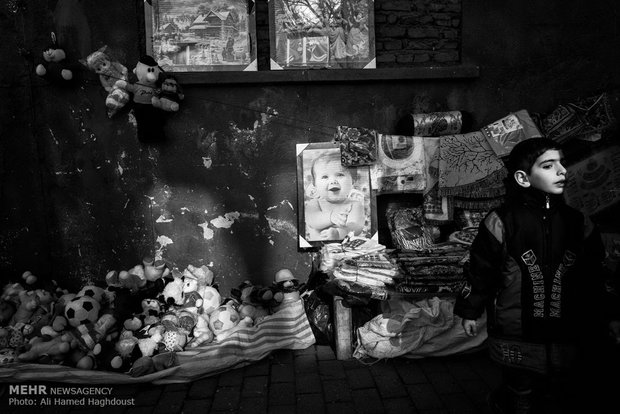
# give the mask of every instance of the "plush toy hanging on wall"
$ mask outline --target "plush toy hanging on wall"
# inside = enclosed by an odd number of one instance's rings
[[[157,108],[161,109],[165,111],[174,112],[178,111],[179,107],[180,101],[184,99],[184,96],[176,79],[172,74],[166,74],[164,78],[160,89],[152,99],[152,105]]]
[[[137,82],[133,83],[128,83],[124,81],[119,81],[118,86],[124,88],[133,94],[134,112],[137,124],[138,136],[139,141],[146,143],[155,143],[164,141],[164,117],[162,117],[163,112],[152,105],[152,100],[156,93],[160,85],[160,78],[163,72],[155,60],[149,54],[141,57],[133,71],[137,78]]]
[[[66,55],[64,50],[58,46],[55,33],[53,31],[51,34],[52,43],[44,48],[42,53],[43,61],[35,67],[36,74],[51,82],[59,82],[63,83],[73,80],[73,73],[66,59]]]
[[[87,68],[98,74],[101,84],[108,93],[105,102],[107,109],[108,116],[110,118],[126,105],[129,100],[129,93],[119,86],[120,81],[127,81],[127,68],[116,60],[112,58],[106,45],[98,50],[90,54],[85,60],[81,61]]]

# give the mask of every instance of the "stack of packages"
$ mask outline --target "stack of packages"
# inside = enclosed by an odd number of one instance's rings
[[[386,247],[373,240],[361,237],[346,237],[341,244],[324,245],[322,257],[322,270],[327,271],[331,270],[335,280],[363,286],[370,292],[372,298],[382,300],[388,298],[387,286],[395,284],[395,280],[399,275],[398,267],[388,256],[384,251]]]
[[[426,249],[402,251],[394,251],[392,255],[399,267],[403,277],[395,286],[397,292],[402,293],[456,293],[460,292],[465,282],[464,275],[464,265],[469,256],[467,246],[457,243],[445,242]]]

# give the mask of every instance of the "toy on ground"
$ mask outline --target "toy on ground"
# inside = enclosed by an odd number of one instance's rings
[[[91,54],[82,62],[92,71],[99,75],[100,82],[104,89],[108,94],[105,101],[108,117],[112,117],[129,102],[130,97],[128,92],[124,90],[119,81],[127,81],[127,68],[119,62],[112,58],[106,45]]]
[[[66,55],[64,50],[57,45],[56,41],[56,37],[54,33],[51,33],[52,43],[45,47],[42,52],[43,62],[37,65],[35,70],[36,74],[52,82],[58,81],[63,82],[69,81],[73,79],[73,73],[66,61]]]
[[[184,99],[184,95],[181,91],[180,86],[173,75],[167,74],[164,78],[160,89],[152,99],[152,105],[157,108],[161,109],[168,112],[175,112],[179,110],[180,101]]]
[[[100,304],[97,300],[89,296],[79,296],[68,302],[65,308],[65,316],[69,325],[75,328],[82,324],[93,323],[99,318]]]
[[[159,301],[168,307],[181,306],[183,302],[183,287],[184,285],[183,276],[177,269],[173,269],[172,274],[172,281],[166,284],[162,292],[159,296]]]
[[[239,313],[233,306],[232,302],[228,302],[214,310],[209,316],[209,326],[214,334],[217,335],[227,330],[231,329],[239,323],[240,319]]]
[[[196,323],[193,330],[193,339],[188,343],[188,347],[193,348],[212,342],[214,338],[213,332],[209,326],[209,315],[204,314],[202,315],[198,315]]]

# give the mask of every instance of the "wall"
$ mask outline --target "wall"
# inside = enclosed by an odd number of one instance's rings
[[[370,82],[186,85],[182,110],[165,122],[166,144],[146,147],[137,141],[135,121],[128,110],[108,120],[103,104],[105,96],[97,79],[88,72],[76,70],[78,77],[72,86],[51,85],[33,74],[34,60],[54,29],[73,61],[106,44],[119,53],[119,60],[132,70],[141,52],[142,26],[140,11],[143,1],[12,0],[0,12],[0,44],[6,63],[0,74],[1,105],[0,174],[0,275],[14,278],[27,269],[71,286],[102,278],[108,269],[129,269],[146,254],[160,256],[181,269],[190,263],[212,265],[223,293],[247,278],[262,284],[270,283],[276,270],[287,266],[303,281],[310,271],[311,256],[296,251],[296,174],[295,143],[329,141],[338,125],[373,128],[383,133],[392,133],[396,122],[422,100],[426,110],[462,110],[473,114],[475,129],[523,107],[534,112],[550,111],[559,102],[605,90],[618,91],[618,7],[614,2],[577,0],[538,2],[490,1],[463,2],[460,60],[480,66],[479,78],[375,81]],[[378,55],[388,50],[378,27]],[[387,1],[377,1],[374,9],[385,12]],[[414,6],[431,2],[411,1]]]

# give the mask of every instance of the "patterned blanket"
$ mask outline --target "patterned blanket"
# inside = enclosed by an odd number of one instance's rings
[[[497,197],[497,186],[493,185],[502,181],[508,172],[503,163],[491,148],[487,140],[480,131],[466,134],[454,135],[441,137],[439,152],[439,194],[443,196],[460,195],[471,197]]]

